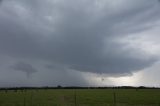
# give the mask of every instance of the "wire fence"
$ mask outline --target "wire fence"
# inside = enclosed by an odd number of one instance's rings
[[[28,91],[10,91],[4,90],[6,91],[0,91],[0,106],[160,106],[160,94],[156,93],[158,94],[154,97],[149,97],[152,98],[159,97],[159,101],[158,99],[156,99],[157,101],[150,103],[147,101],[143,103],[139,103],[141,102],[139,98],[138,100],[139,95],[134,94],[134,92],[133,91],[131,96],[136,96],[133,100],[135,99],[135,101],[131,101],[129,102],[127,101],[131,99],[125,97],[125,93],[123,97],[121,97],[119,92],[118,94],[114,89],[112,92],[111,92],[104,94],[100,92],[93,94],[91,94],[95,92],[87,93],[86,94],[82,91],[81,91],[74,89],[75,90],[63,91],[55,91],[54,93],[50,91],[33,91],[34,90]],[[152,93],[153,92],[149,92],[150,96],[154,95],[150,93]],[[110,100],[109,102],[107,98],[111,99]],[[144,96],[145,98],[145,94],[140,96]],[[145,93],[144,91],[141,93]],[[138,94],[142,92],[137,93]],[[83,95],[81,94],[84,93]],[[106,97],[104,96],[107,95]],[[157,92],[159,92],[158,90]],[[137,104],[136,102],[137,100]],[[102,97],[103,96],[105,97]]]

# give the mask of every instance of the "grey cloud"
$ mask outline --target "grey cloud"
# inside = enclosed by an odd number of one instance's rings
[[[108,0],[108,2],[114,5],[108,8],[106,7],[110,5],[106,3],[105,2],[103,8],[98,8],[98,5],[96,4],[96,0],[78,1],[78,3],[72,0],[68,1],[45,1],[41,0],[39,1],[16,0],[12,2],[13,6],[10,9],[7,5],[8,2],[4,2],[2,7],[0,11],[0,53],[8,55],[13,57],[22,58],[38,59],[50,62],[54,66],[55,63],[62,67],[67,66],[67,68],[73,69],[78,71],[100,73],[118,74],[125,73],[131,73],[138,70],[151,66],[156,61],[154,55],[139,55],[144,52],[138,48],[134,49],[131,47],[126,50],[121,49],[126,46],[118,42],[112,40],[120,38],[118,39],[124,38],[128,36],[133,33],[146,30],[146,27],[150,29],[153,25],[145,26],[151,23],[154,23],[158,21],[160,16],[156,13],[159,11],[159,7],[157,7],[157,0],[149,1],[145,0],[139,1],[140,0],[130,1],[122,0],[122,3],[117,4]],[[27,64],[21,64],[16,65],[14,69],[22,70],[28,73],[31,73],[37,71],[33,67]],[[22,8],[21,12],[18,8]],[[8,14],[12,12],[12,16]],[[139,51],[138,54],[134,51]],[[33,71],[27,71],[31,69]],[[92,2],[91,6],[89,4]],[[113,7],[116,6],[117,5],[117,8]],[[144,59],[147,57],[149,59]]]
[[[27,78],[28,77],[32,74],[38,71],[31,65],[23,62],[19,62],[14,65],[10,67],[16,71],[18,71],[25,72],[27,74]]]

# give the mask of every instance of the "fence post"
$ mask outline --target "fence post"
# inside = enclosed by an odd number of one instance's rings
[[[24,96],[24,106],[26,106],[26,98]]]
[[[31,106],[32,106],[33,102],[32,104],[33,98],[33,91],[31,91]]]
[[[74,91],[74,97],[75,101],[74,99],[75,103],[75,106],[77,106],[77,102],[76,98],[77,100],[76,93],[76,88]]]
[[[116,94],[114,90],[113,96],[114,102],[114,106],[116,106]]]

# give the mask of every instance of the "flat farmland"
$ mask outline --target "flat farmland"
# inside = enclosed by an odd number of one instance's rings
[[[1,90],[0,93],[0,106],[160,106],[160,89],[43,89],[37,90],[39,89],[35,89],[33,90]]]

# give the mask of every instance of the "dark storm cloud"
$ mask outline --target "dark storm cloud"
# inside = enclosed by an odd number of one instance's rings
[[[53,66],[46,66],[49,68],[53,68],[54,64],[58,64],[58,68],[61,67],[68,67],[65,69],[73,69],[78,71],[87,72],[99,73],[120,74],[131,73],[138,70],[148,67],[153,64],[156,60],[153,55],[147,54],[139,48],[134,48],[130,47],[126,49],[122,49],[129,45],[121,43],[118,39],[122,39],[127,37],[134,33],[140,32],[153,27],[149,23],[154,23],[158,21],[160,16],[157,14],[159,11],[156,0],[149,1],[145,0],[130,0],[132,1],[124,0],[120,0],[116,2],[109,0],[104,1],[90,0],[75,1],[73,0],[65,1],[61,0],[59,1],[55,0],[51,1],[35,0],[36,1],[28,0],[16,0],[12,1],[5,1],[0,9],[0,52],[2,55],[6,55],[17,58],[22,58],[42,60],[49,62]],[[14,68],[23,71],[30,74],[37,71],[30,64],[17,63]]]
[[[19,62],[17,63],[13,66],[10,67],[16,71],[26,72],[24,73],[26,73],[28,77],[32,74],[38,71],[31,65],[23,62]]]

